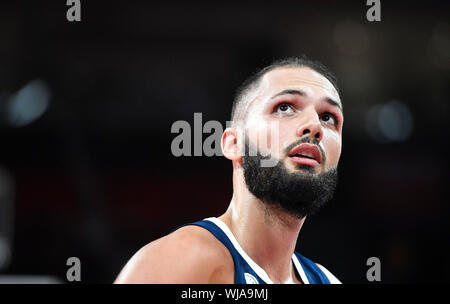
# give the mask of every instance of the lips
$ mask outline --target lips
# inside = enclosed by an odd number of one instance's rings
[[[297,146],[290,151],[288,155],[293,161],[300,164],[309,165],[314,167],[319,165],[322,161],[322,156],[317,146],[312,144],[311,144],[304,143]]]

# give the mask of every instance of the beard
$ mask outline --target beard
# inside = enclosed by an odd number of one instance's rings
[[[306,216],[310,216],[314,214],[332,198],[336,187],[338,178],[337,167],[334,167],[322,173],[318,174],[314,173],[315,169],[312,167],[304,165],[298,165],[297,170],[293,172],[289,172],[285,165],[279,159],[275,166],[271,167],[265,167],[261,166],[261,160],[270,158],[271,156],[262,156],[258,151],[251,147],[246,137],[245,146],[245,152],[243,158],[243,166],[245,181],[250,192],[258,198],[266,205],[280,208],[287,213],[300,219]],[[251,156],[247,155],[248,151],[256,151],[256,156]]]

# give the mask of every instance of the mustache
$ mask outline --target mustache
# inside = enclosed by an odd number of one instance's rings
[[[286,154],[295,147],[303,143],[307,143],[316,145],[318,148],[322,156],[322,160],[323,164],[326,160],[326,156],[325,153],[323,149],[319,144],[319,142],[316,138],[312,139],[308,136],[307,135],[290,144],[285,148],[284,148],[283,152]]]

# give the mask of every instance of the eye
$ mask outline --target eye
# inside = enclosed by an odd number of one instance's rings
[[[332,114],[327,112],[327,113],[322,114],[320,118],[320,119],[326,123],[331,123],[336,124],[337,120],[335,116],[335,115]]]
[[[279,114],[283,114],[292,113],[293,111],[292,107],[291,105],[286,103],[282,103],[276,107],[276,112]]]

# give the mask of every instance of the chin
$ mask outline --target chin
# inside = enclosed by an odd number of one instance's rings
[[[307,172],[312,174],[316,174],[321,173],[319,169],[319,168],[306,165],[297,165],[296,168],[297,166],[296,170],[299,171]]]
[[[320,168],[301,164],[295,164],[293,165],[288,167],[288,172],[293,173],[299,172],[312,173],[320,173]]]

